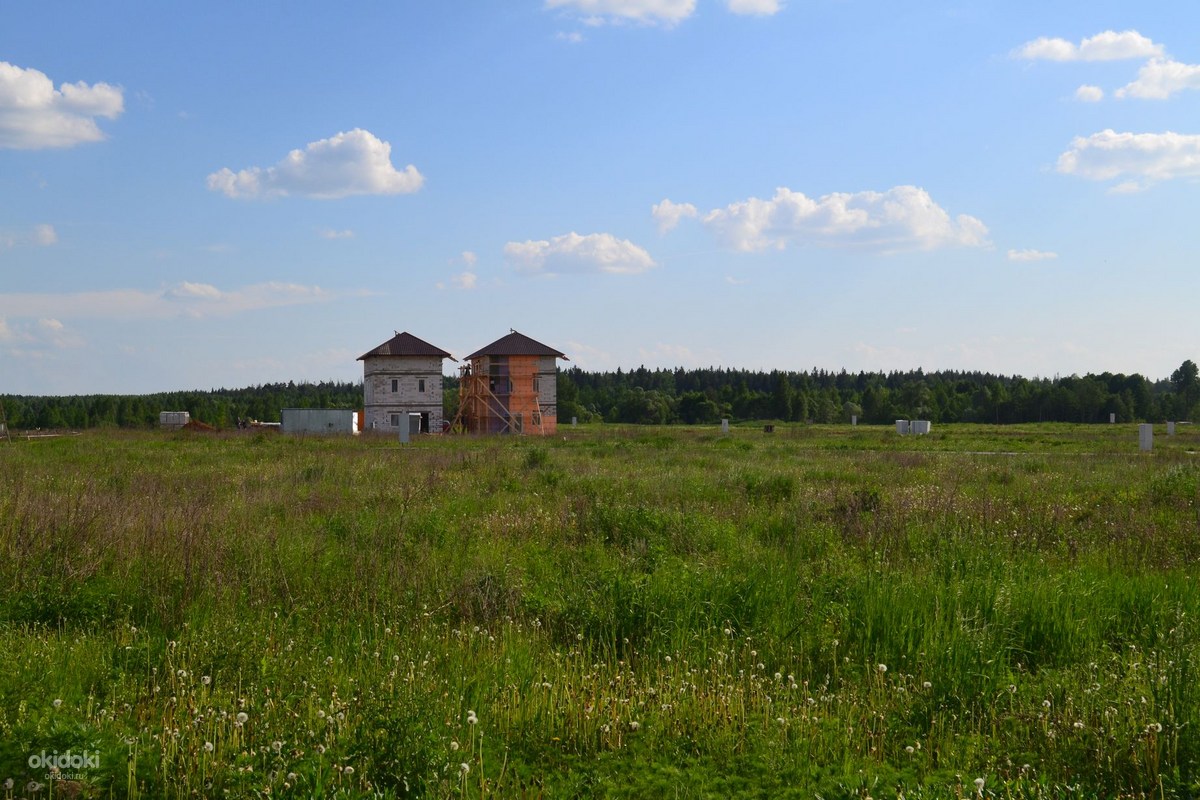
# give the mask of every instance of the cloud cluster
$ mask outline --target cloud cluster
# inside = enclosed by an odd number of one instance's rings
[[[1027,43],[1015,51],[1015,57],[1031,60],[1072,61],[1106,61],[1156,57],[1163,55],[1163,46],[1155,43],[1135,30],[1116,32],[1109,30],[1083,40],[1077,45],[1065,39],[1042,37]]]
[[[504,248],[505,257],[515,269],[522,272],[548,274],[581,273],[637,274],[657,266],[646,250],[628,240],[621,240],[608,233],[582,235],[572,232],[546,240],[534,240],[507,243]]]
[[[696,0],[546,0],[545,7],[569,12],[577,16],[586,24],[594,26],[627,23],[672,27],[692,16],[696,10]],[[783,0],[724,0],[728,11],[736,15],[771,16],[782,10]],[[582,39],[568,37],[568,41],[577,42]],[[559,34],[560,38],[571,35]]]
[[[1060,155],[1057,164],[1058,172],[1101,181],[1120,179],[1158,181],[1184,177],[1191,178],[1200,177],[1200,135],[1188,135],[1171,132],[1159,133],[1119,133],[1108,129],[1087,137],[1076,137],[1067,151]]]
[[[675,228],[683,218],[694,218],[698,216],[698,210],[693,204],[689,203],[676,204],[668,199],[665,199],[652,207],[652,215],[657,222],[659,233],[664,234]]]
[[[1009,249],[1007,252],[1007,260],[1021,262],[1031,262],[1056,259],[1059,255],[1055,252],[1041,251],[1034,249]]]
[[[227,167],[211,174],[207,178],[208,188],[232,198],[256,198],[297,195],[321,199],[335,199],[358,195],[387,195],[417,192],[425,179],[411,163],[402,171],[395,168],[391,161],[391,146],[364,129],[354,129],[307,145],[303,150],[293,150],[277,164],[268,168],[254,167],[234,172]]]
[[[55,228],[49,224],[39,224],[29,230],[16,232],[6,232],[0,231],[0,249],[4,249],[19,246],[51,246],[57,243],[58,237]]]
[[[955,246],[982,246],[988,244],[986,226],[976,218],[963,214],[953,218],[922,189],[914,186],[896,186],[884,192],[831,193],[815,199],[785,187],[778,188],[771,199],[750,198],[707,213],[701,219],[703,225],[729,248],[748,252],[784,248],[791,244],[836,247],[855,247],[885,252],[934,249]]]
[[[161,290],[123,289],[62,293],[20,293],[0,294],[0,317],[33,319],[40,318],[67,319],[108,319],[198,317],[220,316],[277,307],[328,302],[339,296],[320,287],[281,282],[269,282],[250,285],[230,290],[222,290],[210,284],[198,282],[182,282]]]
[[[1200,89],[1200,65],[1190,65],[1169,59],[1156,59],[1151,60],[1142,66],[1135,80],[1114,93],[1119,98],[1159,99],[1164,100],[1179,92],[1190,89]]]
[[[1077,45],[1063,39],[1043,37],[1027,43],[1013,52],[1014,57],[1033,60],[1072,61],[1103,61],[1137,59],[1145,60],[1135,79],[1112,94],[1119,99],[1130,98],[1164,100],[1179,92],[1191,89],[1200,89],[1200,65],[1192,65],[1174,60],[1166,54],[1163,45],[1155,43],[1135,30],[1124,31],[1119,33],[1109,30],[1083,40]],[[1085,102],[1099,102],[1106,94],[1099,86],[1083,85],[1076,90],[1076,99]]]
[[[17,149],[41,149],[70,147],[83,143],[102,140],[106,137],[95,122],[98,117],[114,119],[123,112],[123,93],[121,89],[102,82],[89,85],[83,82],[63,83],[56,89],[50,78],[39,70],[22,68],[0,60],[0,148]]]

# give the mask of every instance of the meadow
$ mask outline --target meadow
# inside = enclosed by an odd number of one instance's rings
[[[1134,425],[947,425],[924,437],[899,437],[891,427],[789,426],[737,428],[579,426],[548,439],[427,437],[406,447],[386,438],[292,438],[263,433],[195,434],[106,430],[55,439],[0,441],[0,797],[409,797],[1186,798],[1200,795],[1200,436],[1190,425],[1169,439],[1159,425],[1153,453],[1139,453]]]

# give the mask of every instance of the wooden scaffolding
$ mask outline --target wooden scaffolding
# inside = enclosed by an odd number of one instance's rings
[[[544,435],[547,431],[543,422],[543,410],[540,402],[538,360],[531,356],[483,356],[459,368],[459,408],[450,430],[454,432],[481,434],[509,433],[514,434],[536,433]]]

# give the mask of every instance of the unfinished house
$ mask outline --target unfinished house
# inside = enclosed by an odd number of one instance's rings
[[[555,434],[557,426],[556,383],[556,359],[567,359],[564,354],[517,332],[513,332],[466,357],[466,364],[460,368],[460,405],[455,427],[470,433]]]
[[[364,432],[396,433],[402,424],[408,424],[409,414],[420,414],[421,432],[443,432],[443,387],[442,358],[455,360],[450,354],[404,331],[356,359],[364,362],[364,416],[362,422]]]

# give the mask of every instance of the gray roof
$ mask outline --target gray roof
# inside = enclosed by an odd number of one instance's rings
[[[456,361],[451,354],[424,341],[406,332],[397,334],[391,339],[362,355],[357,360],[364,360],[369,357],[384,356],[413,356],[449,358]]]
[[[471,354],[464,360],[468,360],[483,356],[551,356],[568,360],[565,354],[515,331],[507,335]]]

